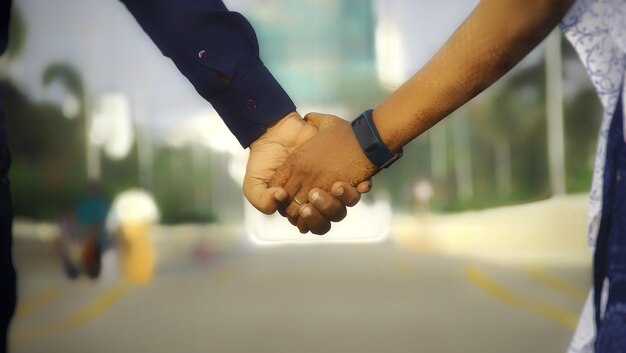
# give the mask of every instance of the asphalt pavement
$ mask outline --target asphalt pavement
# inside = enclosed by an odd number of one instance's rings
[[[131,352],[302,353],[312,352],[361,353],[376,352],[471,353],[475,352],[538,353],[565,352],[590,284],[589,262],[574,263],[522,261],[511,263],[488,261],[460,254],[452,255],[413,246],[408,247],[390,240],[369,244],[325,244],[258,247],[247,241],[242,231],[236,229],[230,234],[205,234],[204,241],[188,241],[182,246],[173,234],[170,249],[180,249],[159,262],[155,279],[147,285],[137,286],[112,277],[97,282],[82,278],[72,281],[65,278],[52,240],[16,239],[15,251],[19,274],[19,308],[11,330],[11,351],[15,353]]]

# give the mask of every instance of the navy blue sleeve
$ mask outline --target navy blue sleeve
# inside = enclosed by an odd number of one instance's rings
[[[0,0],[0,56],[6,50],[8,43],[8,30],[10,20],[11,0]]]
[[[254,30],[247,20],[240,14],[228,10],[221,0],[121,0],[126,6],[165,56],[171,58],[178,68],[189,80],[201,96],[209,101],[245,149],[265,131],[266,127],[295,110],[295,105],[259,58],[259,48]]]

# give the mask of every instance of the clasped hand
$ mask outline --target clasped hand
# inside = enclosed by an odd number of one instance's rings
[[[286,217],[304,234],[309,230],[316,234],[325,234],[330,228],[330,222],[320,222],[324,217],[330,221],[339,221],[346,216],[345,205],[351,206],[359,202],[357,197],[343,197],[334,186],[338,180],[342,182],[344,191],[349,189],[349,194],[354,194],[360,187],[369,190],[370,178],[379,170],[363,153],[352,131],[350,123],[336,116],[316,113],[309,113],[304,119],[308,124],[316,129],[316,133],[293,150],[271,178],[269,185],[273,187],[281,187],[294,199],[299,201],[282,204],[278,207],[279,212]],[[335,215],[327,211],[328,206],[338,211]]]
[[[354,206],[360,199],[360,194],[369,191],[371,184],[370,178],[376,169],[362,153],[351,131],[349,123],[335,116],[310,113],[304,120],[294,111],[269,128],[263,135],[250,145],[250,155],[243,184],[243,192],[250,203],[261,212],[268,214],[278,211],[303,233],[310,231],[316,234],[324,234],[330,230],[331,222],[341,221],[347,214],[346,206]]]

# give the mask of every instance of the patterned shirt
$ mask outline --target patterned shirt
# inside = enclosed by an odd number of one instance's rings
[[[596,90],[604,110],[600,129],[590,196],[588,240],[590,246],[595,247],[601,220],[602,209],[604,168],[609,130],[619,98],[626,92],[626,19],[626,0],[578,0],[563,18],[561,24],[562,30],[577,52]],[[596,332],[594,321],[593,296],[591,292],[583,309],[579,323],[568,353],[592,353]],[[626,100],[622,100],[623,105]]]

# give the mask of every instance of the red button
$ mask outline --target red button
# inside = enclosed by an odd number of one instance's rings
[[[205,59],[208,55],[207,51],[205,50],[200,50],[198,53],[198,57],[201,59]]]
[[[247,102],[247,106],[248,110],[253,110],[257,108],[257,104],[255,100],[253,99],[249,99]]]

